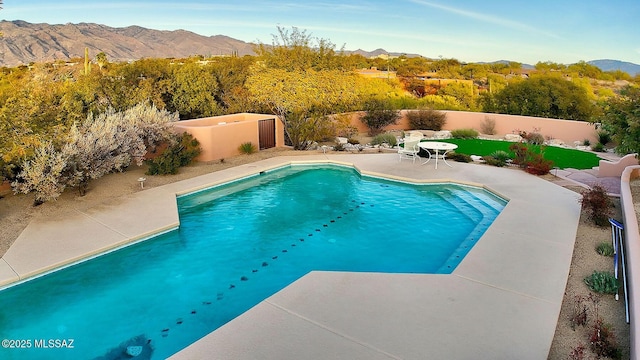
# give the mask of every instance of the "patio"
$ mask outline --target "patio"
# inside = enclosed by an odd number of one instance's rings
[[[546,359],[554,335],[569,270],[580,210],[578,194],[518,170],[457,163],[434,170],[434,163],[422,165],[398,161],[397,154],[336,154],[332,153],[269,159],[142,191],[118,203],[94,208],[64,222],[43,221],[31,223],[0,261],[0,284],[7,284],[148,236],[156,231],[176,227],[178,220],[174,194],[188,192],[292,162],[336,162],[353,165],[362,173],[421,181],[453,181],[484,186],[511,200],[508,205],[455,271],[449,275],[312,272],[235,319],[172,357],[176,359],[207,358],[230,359],[271,359],[294,358],[317,359],[418,359],[431,358],[464,359],[483,357],[498,359]],[[136,221],[138,214],[145,214],[145,222]]]

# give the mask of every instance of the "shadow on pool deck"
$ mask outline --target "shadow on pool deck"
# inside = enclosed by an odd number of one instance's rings
[[[175,355],[175,359],[209,358],[226,359],[276,359],[293,358],[316,359],[423,359],[427,358],[450,359],[490,358],[495,359],[546,359],[554,335],[569,270],[580,212],[578,194],[519,170],[455,163],[451,167],[398,162],[397,154],[319,154],[315,155],[274,158],[232,168],[137,193],[119,204],[98,206],[63,222],[32,222],[0,261],[0,283],[9,283],[149,235],[158,230],[175,227],[178,221],[175,195],[293,162],[336,162],[355,165],[361,172],[422,181],[454,181],[485,186],[509,199],[507,206],[451,275],[314,272],[308,274],[219,329]],[[391,224],[391,226],[421,226],[421,224]],[[147,214],[144,222],[137,220],[140,213]]]

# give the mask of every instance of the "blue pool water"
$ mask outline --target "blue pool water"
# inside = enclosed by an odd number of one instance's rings
[[[7,289],[0,292],[0,332],[4,339],[24,341],[11,344],[31,347],[24,349],[0,348],[1,359],[119,359],[128,345],[142,345],[142,354],[136,358],[164,359],[224,324],[310,271],[323,270],[403,273],[451,273],[503,208],[505,201],[481,189],[448,184],[417,185],[359,176],[353,169],[333,166],[292,166],[178,198],[181,225],[179,229]]]

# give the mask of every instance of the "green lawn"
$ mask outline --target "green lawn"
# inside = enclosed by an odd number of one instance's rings
[[[553,166],[562,169],[566,168],[585,169],[589,169],[599,165],[600,158],[594,153],[579,150],[562,148],[554,146],[546,146],[544,149],[544,158],[552,160],[554,164]],[[457,153],[482,156],[489,155],[497,150],[501,150],[506,151],[513,155],[508,149],[512,142],[493,140],[469,139],[449,139],[441,141],[452,143],[458,145]]]

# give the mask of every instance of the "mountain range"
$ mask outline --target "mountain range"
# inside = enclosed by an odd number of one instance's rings
[[[64,61],[75,58],[84,58],[84,49],[88,47],[91,58],[101,52],[106,53],[108,61],[129,61],[144,58],[183,58],[195,55],[211,56],[235,54],[241,56],[254,54],[254,44],[222,35],[204,36],[185,30],[164,31],[149,29],[138,26],[131,26],[123,28],[115,28],[95,23],[61,24],[53,25],[40,23],[36,24],[17,20],[15,21],[0,21],[0,66],[15,66],[37,62]],[[640,65],[632,63],[606,59],[587,62],[605,71],[618,70],[624,71],[633,76],[640,73]],[[384,55],[395,56],[404,55],[408,57],[421,56],[417,54],[390,53],[383,49],[368,51],[360,49],[346,53],[354,53],[369,57]]]

